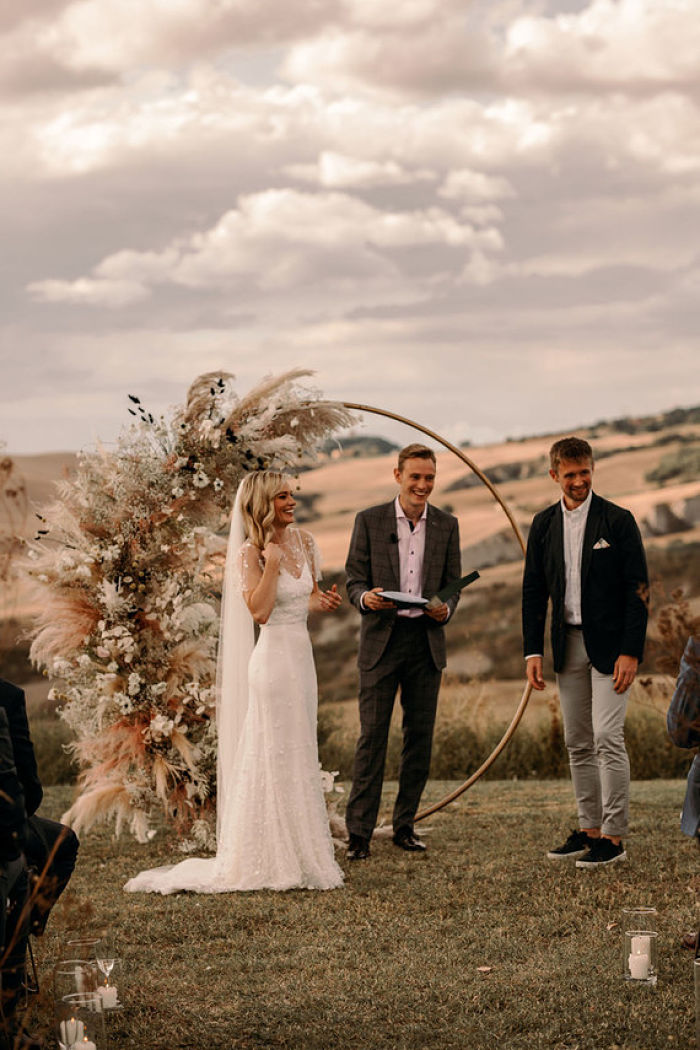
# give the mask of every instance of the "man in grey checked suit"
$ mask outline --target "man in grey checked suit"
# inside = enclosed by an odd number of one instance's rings
[[[458,595],[431,608],[401,608],[380,596],[382,590],[429,598],[461,575],[458,519],[427,504],[435,483],[436,465],[434,452],[425,446],[413,443],[402,450],[393,475],[400,489],[395,500],[360,512],[356,519],[346,565],[348,595],[362,615],[359,654],[360,684],[359,701],[361,729],[355,756],[352,787],[346,810],[346,823],[349,834],[348,859],[359,860],[369,857],[369,843],[375,826],[380,803],[389,728],[396,692],[400,689],[403,712],[403,740],[398,793],[393,813],[394,844],[410,852],[423,851],[426,845],[414,835],[414,819],[428,775],[441,672],[446,662],[444,626],[457,605]]]

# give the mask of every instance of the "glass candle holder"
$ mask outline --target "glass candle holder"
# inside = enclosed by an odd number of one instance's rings
[[[98,986],[98,969],[95,959],[71,958],[60,960],[56,963],[53,970],[54,999],[58,1002],[67,996],[75,994],[96,995]]]
[[[56,1002],[54,1008],[56,1031],[59,1050],[106,1050],[107,1043],[105,1035],[104,1018],[99,995],[93,994],[75,993],[64,997]]]
[[[67,957],[92,958],[95,956],[95,949],[100,939],[97,935],[88,935],[72,934],[64,941],[64,952]]]
[[[123,986],[122,960],[118,957],[98,956],[97,963],[100,972],[97,989],[102,1001],[103,1009],[108,1012],[123,1008],[122,998]]]
[[[657,931],[657,911],[655,907],[642,906],[631,908],[624,908],[622,914],[623,919],[622,926],[623,930]]]
[[[658,935],[656,931],[640,930],[624,930],[624,979],[638,983],[655,986],[657,981],[657,963]]]

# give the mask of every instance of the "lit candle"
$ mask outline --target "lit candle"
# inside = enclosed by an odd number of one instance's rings
[[[649,976],[649,955],[645,953],[631,953],[628,960],[631,979],[638,980],[647,980]]]
[[[631,937],[631,955],[646,955],[648,959],[650,953],[650,942],[651,938],[647,935],[637,935]]]
[[[109,986],[100,987],[98,991],[101,998],[102,1005],[104,1009],[116,1008],[118,1004],[118,995],[116,986],[108,985]]]
[[[84,1032],[84,1026],[83,1022],[72,1017],[67,1021],[61,1021],[60,1027],[62,1042],[67,1046],[71,1047],[83,1038]]]

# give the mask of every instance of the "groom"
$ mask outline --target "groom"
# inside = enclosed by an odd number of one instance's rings
[[[361,729],[355,756],[352,787],[346,810],[346,823],[349,834],[348,860],[360,860],[369,857],[369,845],[379,809],[390,721],[397,689],[401,691],[403,714],[403,740],[398,793],[393,813],[393,842],[402,849],[414,852],[425,850],[425,844],[414,835],[414,819],[429,770],[433,731],[442,669],[446,664],[444,626],[456,607],[458,594],[432,608],[402,608],[380,596],[383,589],[428,598],[459,577],[461,569],[458,519],[427,504],[435,483],[436,463],[434,451],[420,444],[411,444],[401,451],[393,474],[399,490],[394,501],[364,510],[357,515],[346,565],[348,595],[362,615],[358,661],[360,672],[359,708]]]

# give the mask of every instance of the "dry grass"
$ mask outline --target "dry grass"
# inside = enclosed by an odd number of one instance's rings
[[[425,857],[400,853],[387,838],[375,842],[370,862],[348,866],[346,887],[338,891],[159,897],[123,894],[121,884],[140,868],[169,860],[173,851],[160,838],[144,848],[125,838],[115,844],[106,830],[92,833],[83,843],[69,899],[38,946],[42,987],[49,990],[48,969],[70,927],[113,927],[122,943],[127,977],[124,1012],[113,1027],[111,1050],[230,1050],[466,1050],[653,1050],[690,1045],[693,1026],[692,957],[678,946],[681,932],[697,923],[697,851],[677,830],[682,782],[634,783],[632,792],[633,832],[628,844],[630,861],[592,874],[547,861],[542,854],[568,830],[573,809],[569,785],[563,782],[478,784],[455,805],[430,819]],[[660,973],[657,991],[626,985],[621,976],[621,908],[640,903],[654,904],[659,911]],[[66,803],[66,792],[53,790],[48,800],[57,814]],[[441,796],[450,784],[430,783],[427,800]],[[49,1017],[47,996],[38,1006],[39,1022]]]

